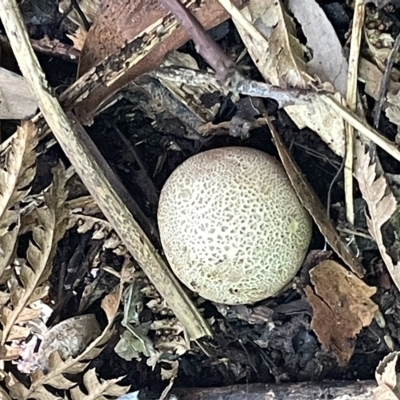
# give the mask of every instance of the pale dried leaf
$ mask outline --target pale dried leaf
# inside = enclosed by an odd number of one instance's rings
[[[359,67],[358,72],[359,76],[359,80],[365,83],[365,93],[372,97],[375,101],[379,99],[379,94],[383,76],[383,72],[374,64],[364,58],[360,58],[359,63]],[[397,93],[400,88],[399,78],[400,80],[400,72],[396,68],[392,68],[391,74],[391,78],[388,84],[388,93]]]
[[[91,343],[87,347],[81,354],[74,358],[69,358],[65,361],[63,361],[57,351],[53,352],[49,358],[49,370],[46,375],[40,369],[32,375],[32,380],[30,388],[25,390],[18,400],[26,400],[31,397],[36,398],[40,398],[40,394],[45,393],[44,385],[59,385],[60,383],[65,386],[71,387],[75,384],[66,379],[60,380],[64,373],[75,374],[81,372],[89,365],[83,361],[90,360],[97,356],[102,350],[107,342],[113,334],[112,328],[114,320],[117,314],[122,295],[122,285],[119,285],[114,291],[103,299],[102,307],[106,314],[108,319],[108,324],[104,331]]]
[[[61,0],[59,4],[59,9],[60,13],[65,14],[67,18],[79,27],[82,27],[82,20],[80,16],[77,12],[74,7],[71,6],[71,0]],[[101,4],[101,0],[83,0],[79,2],[79,6],[89,22],[93,22],[96,14]],[[68,28],[71,26],[69,25],[66,27]]]
[[[67,390],[74,386],[75,384],[76,383],[72,382],[66,378],[61,374],[54,376],[46,380],[46,385],[49,385],[55,388],[62,390]]]
[[[23,309],[21,313],[20,312],[15,322],[16,323],[24,323],[28,321],[32,320],[38,317],[39,316],[41,311],[30,308],[26,308],[24,309]],[[8,323],[9,320],[13,313],[13,311],[8,308],[4,308],[2,311],[1,319],[2,323]]]
[[[92,234],[98,238],[102,238],[108,235],[108,233],[112,231],[112,228],[108,221],[103,219],[81,214],[75,214],[71,216],[71,222],[73,221],[78,227],[78,233],[82,234],[92,230],[95,232]]]
[[[29,390],[21,383],[10,373],[11,381],[6,385],[8,386],[10,395],[12,399],[19,399],[17,400],[27,399],[29,394]]]
[[[78,386],[71,389],[70,393],[71,393],[72,400],[106,400],[106,396],[121,396],[129,391],[129,387],[123,387],[116,384],[124,377],[120,377],[116,379],[107,380],[103,380],[99,379],[96,375],[95,369],[89,369],[83,378],[83,382],[87,390],[88,394],[83,393]]]
[[[174,383],[174,379],[171,379],[169,383],[165,389],[163,391],[160,396],[159,400],[166,400],[169,393],[172,388],[172,387]]]
[[[19,224],[19,216],[14,207],[29,193],[31,183],[36,172],[35,162],[36,156],[35,148],[37,144],[36,130],[34,124],[30,121],[26,121],[18,128],[17,133],[10,146],[3,152],[4,162],[0,169],[0,251],[1,255],[0,260],[0,277],[9,263],[16,243]],[[16,227],[10,231],[8,229],[12,223],[17,223]]]
[[[87,35],[87,31],[82,27],[78,27],[76,31],[70,34],[65,35],[73,42],[73,47],[78,50],[81,51],[84,45]]]
[[[10,299],[10,295],[11,294],[7,293],[0,291],[0,306],[2,306],[6,304],[9,300]]]
[[[15,360],[19,358],[23,349],[19,347],[14,347],[7,345],[6,345],[1,348],[0,353],[0,359],[3,361],[8,361]]]
[[[166,339],[161,338],[155,343],[155,347],[162,352],[169,352],[177,354],[182,355],[191,350],[191,345],[189,339],[185,338],[180,335],[174,335],[172,339]]]
[[[400,352],[392,352],[383,358],[376,369],[375,373],[375,377],[379,387],[375,391],[375,400],[389,400],[393,399],[395,400],[400,398],[400,389],[399,380],[400,376],[397,370],[397,366],[399,358]]]
[[[53,182],[49,190],[45,195],[45,200],[47,207],[40,210],[37,214],[39,225],[32,231],[32,240],[28,247],[27,254],[27,258],[29,265],[25,264],[21,266],[19,278],[22,283],[22,287],[14,287],[12,294],[13,307],[13,311],[4,322],[2,344],[4,344],[12,327],[16,322],[19,316],[26,307],[33,301],[37,300],[39,294],[45,294],[47,290],[38,289],[47,279],[51,272],[53,259],[55,255],[58,242],[64,235],[66,229],[68,214],[65,208],[65,203],[67,195],[65,188],[66,180],[65,169],[61,165],[53,169]]]
[[[299,87],[309,87],[318,83],[308,74],[303,55],[304,51],[296,37],[293,21],[286,13],[280,1],[268,0],[250,0],[249,5],[241,11],[242,15],[255,26],[264,37],[265,41],[251,34],[240,20],[232,18],[239,33],[253,61],[266,81],[278,86],[284,86],[288,82]],[[339,156],[344,156],[345,135],[344,135],[344,120],[319,97],[314,97],[309,105],[289,106],[285,107],[286,111],[300,129],[307,127],[315,131],[328,146]],[[345,78],[340,78],[336,75],[331,76],[332,71],[340,70],[341,60],[333,57],[328,69],[324,64],[320,64],[320,70],[324,76],[330,77],[329,81],[334,82]],[[345,75],[345,70],[340,72]],[[276,52],[280,52],[278,58]]]
[[[11,330],[9,334],[8,340],[12,341],[15,340],[21,340],[26,339],[29,335],[31,331],[30,329],[22,326],[16,325],[14,325]]]
[[[398,126],[398,130],[400,126],[400,88],[399,88],[394,91],[395,90],[387,92],[387,106],[385,110],[385,114],[390,121],[391,122]]]
[[[0,119],[7,119],[24,120],[33,117],[38,107],[37,102],[33,95],[25,78],[15,73],[0,67]]]
[[[14,210],[8,210],[3,214],[3,218],[1,222],[2,226],[0,228],[1,231],[0,236],[0,277],[4,272],[4,271],[11,263],[14,256],[14,252],[16,247],[17,239],[20,227],[20,217],[18,211]]]
[[[0,195],[0,220],[5,211],[23,199],[30,192],[27,188],[31,183],[36,171],[35,163],[36,159],[36,154],[34,150],[37,144],[36,128],[31,121],[25,121],[18,129],[10,147],[5,150],[3,154],[5,158],[4,164],[0,170],[0,186],[2,189]]]
[[[54,395],[48,391],[45,387],[39,387],[39,388],[32,393],[31,393],[29,397],[30,399],[43,400],[61,400],[63,399],[58,396]]]
[[[266,81],[278,86],[285,87],[291,86],[301,88],[307,88],[314,80],[306,73],[306,67],[303,56],[303,49],[295,34],[296,30],[292,18],[286,13],[281,2],[272,0],[251,0],[248,6],[241,11],[242,15],[253,24],[266,40],[262,43],[260,40],[254,41],[245,26],[241,26],[241,21],[232,18],[253,60]]]
[[[397,288],[400,289],[400,261],[395,265],[393,260],[388,253],[383,240],[382,226],[388,222],[396,210],[397,204],[395,197],[388,187],[385,177],[382,175],[377,177],[377,167],[375,163],[371,163],[371,159],[367,150],[364,146],[358,146],[357,151],[357,166],[355,170],[355,174],[358,181],[361,193],[368,206],[367,225],[370,233],[377,244],[382,258]]]
[[[307,64],[307,70],[312,76],[316,75],[323,81],[330,82],[342,96],[346,96],[348,63],[343,51],[343,48],[331,23],[318,3],[314,0],[303,0],[300,2],[296,0],[289,0],[288,7],[302,27],[302,31],[307,39],[307,46],[313,50],[312,54],[312,58]]]
[[[133,336],[131,332],[127,330],[125,330],[122,334],[119,341],[115,347],[114,350],[119,356],[125,360],[130,361],[134,359],[140,359],[140,355],[139,351],[136,350],[135,347],[132,342]]]

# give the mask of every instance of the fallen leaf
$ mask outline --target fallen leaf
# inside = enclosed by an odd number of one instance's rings
[[[33,117],[37,111],[38,107],[36,100],[32,94],[27,83],[23,77],[3,68],[0,68],[0,85],[1,89],[0,94],[0,119],[20,119],[25,120]]]
[[[383,73],[376,65],[369,61],[364,58],[360,58],[358,74],[359,74],[359,80],[365,83],[365,92],[375,100],[378,100],[379,98],[380,89],[383,77]],[[400,88],[400,72],[396,68],[392,68],[391,74],[391,78],[388,84],[388,93],[397,94]]]
[[[314,267],[310,272],[311,281],[314,285],[314,289],[309,286],[305,289],[307,298],[313,309],[313,316],[311,326],[324,348],[334,353],[340,366],[346,366],[354,351],[355,337],[363,327],[369,326],[373,319],[378,307],[370,298],[376,293],[376,288],[367,285],[355,275],[334,261],[327,260]]]
[[[0,271],[0,277],[8,265],[16,244],[19,227],[19,214],[16,210],[18,205],[28,194],[30,190],[30,186],[36,173],[36,155],[35,148],[37,144],[36,128],[31,121],[25,122],[18,128],[16,136],[11,143],[1,155],[4,160],[0,169]],[[13,229],[9,228],[14,224],[16,224]]]
[[[121,386],[116,384],[125,377],[124,376],[114,379],[107,380],[103,380],[97,377],[96,373],[94,368],[87,371],[83,377],[83,382],[88,394],[86,394],[77,386],[70,390],[72,400],[84,400],[107,399],[103,396],[121,396],[128,392],[130,386]]]
[[[102,302],[102,307],[107,316],[108,322],[107,326],[99,336],[86,347],[86,349],[74,358],[69,357],[66,361],[62,360],[58,351],[53,351],[48,358],[48,373],[44,374],[42,370],[37,371],[31,375],[31,385],[27,387],[14,378],[8,386],[10,390],[11,397],[21,400],[27,400],[32,398],[40,400],[45,399],[53,399],[52,394],[47,390],[46,385],[65,390],[69,389],[76,384],[64,377],[65,374],[75,374],[83,372],[88,367],[88,361],[93,359],[101,353],[113,334],[113,325],[122,296],[122,286],[121,284],[116,287],[114,291],[105,297]]]
[[[209,81],[207,85],[197,85],[184,84],[178,81],[167,80],[159,77],[160,82],[169,90],[177,100],[186,107],[204,123],[213,121],[218,111],[220,106],[219,102],[209,107],[205,107],[202,100],[202,96],[206,96],[212,94],[216,95],[222,91],[224,92],[219,95],[224,96],[228,95],[228,90],[223,91],[224,88],[220,86],[213,86]],[[189,68],[194,71],[199,69],[197,62],[191,55],[176,51],[171,51],[166,57],[161,66],[163,67],[167,67],[171,66]]]
[[[374,391],[374,400],[398,400],[400,397],[400,387],[399,383],[400,377],[399,373],[396,371],[399,369],[397,368],[400,352],[392,352],[383,358],[376,369],[375,376],[378,386]]]
[[[296,29],[293,20],[285,10],[281,1],[269,0],[250,0],[249,4],[241,12],[244,18],[255,26],[260,34],[256,36],[248,31],[247,24],[233,16],[233,21],[253,61],[266,81],[278,86],[284,87],[290,85],[301,88],[309,88],[319,86],[332,89],[332,85],[328,82],[322,85],[317,81],[318,77],[312,77],[309,73],[305,62],[304,49],[296,37]],[[314,97],[309,105],[295,105],[284,107],[286,111],[300,129],[307,127],[315,131],[328,146],[339,156],[343,156],[345,141],[343,119],[319,97]],[[333,71],[340,70],[341,58],[332,57],[332,63],[327,67],[324,63],[320,64],[319,71],[329,78],[330,82],[334,82],[338,79],[337,75],[329,76]],[[317,21],[312,20],[311,23],[315,24],[315,30],[319,29]],[[336,60],[338,65],[333,64]],[[335,95],[340,98],[339,94]]]
[[[368,229],[371,235],[376,242],[382,258],[396,286],[400,291],[400,260],[395,260],[390,256],[383,240],[383,235],[382,228],[390,219],[396,211],[397,207],[396,199],[387,184],[385,176],[382,174],[377,175],[377,164],[372,162],[368,150],[365,146],[360,145],[356,147],[356,164],[355,173],[362,195],[368,206],[368,215],[366,215]]]
[[[289,0],[288,7],[302,27],[302,31],[307,39],[307,47],[312,48],[312,58],[307,64],[307,70],[309,74],[318,76],[321,80],[330,82],[342,96],[346,96],[348,63],[343,51],[343,48],[331,23],[323,10],[315,0],[304,0],[300,2],[296,0]]]
[[[385,113],[390,122],[391,122],[397,126],[397,133],[395,141],[398,145],[399,140],[400,124],[400,85],[398,88],[387,91],[386,101],[387,100],[385,107]]]
[[[29,309],[30,305],[48,295],[49,286],[46,282],[52,270],[53,259],[56,253],[58,243],[64,235],[66,228],[66,223],[68,214],[64,207],[67,195],[65,188],[66,180],[65,170],[61,164],[53,169],[53,181],[49,189],[45,191],[44,197],[47,208],[37,213],[38,223],[32,232],[32,238],[27,248],[26,260],[22,260],[18,266],[14,265],[8,283],[10,294],[9,302],[3,308],[0,317],[3,329],[1,333],[1,347],[12,340],[14,326],[18,323],[28,321],[27,315],[35,319],[41,310]],[[32,165],[36,156],[29,156],[25,162],[24,169],[21,169],[20,184],[12,187],[8,203],[24,197],[27,187],[32,179]],[[23,332],[18,329],[19,335]],[[26,185],[22,186],[23,181]]]

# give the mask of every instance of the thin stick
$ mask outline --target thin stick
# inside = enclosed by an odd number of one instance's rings
[[[356,0],[354,10],[349,62],[347,85],[346,100],[347,106],[350,110],[355,112],[357,104],[357,92],[358,66],[362,31],[362,27],[364,23],[365,9],[364,0]],[[344,188],[345,194],[346,216],[347,222],[354,226],[354,201],[353,196],[354,190],[353,186],[354,142],[354,137],[355,135],[354,128],[350,123],[345,123],[346,147],[344,165]]]
[[[50,92],[51,90],[30,43],[21,13],[15,0],[0,0],[0,16],[19,66],[32,91],[36,96],[41,111],[58,142],[78,174],[103,213],[115,230],[128,250],[132,255],[187,330],[192,340],[211,334],[210,328],[183,290],[179,283],[157,252],[150,241],[117,193],[109,179],[114,175],[102,156],[84,129],[75,119],[73,115],[69,116],[73,122],[69,119],[57,100]]]

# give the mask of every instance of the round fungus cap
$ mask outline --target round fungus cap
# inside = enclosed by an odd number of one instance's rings
[[[166,257],[174,273],[186,286],[206,299],[225,304],[241,304],[252,303],[277,294],[291,281],[302,264],[311,239],[312,225],[309,215],[300,202],[281,164],[273,157],[258,150],[242,147],[225,147],[204,152],[191,157],[174,170],[166,182],[161,192],[158,213],[158,222],[162,246]]]

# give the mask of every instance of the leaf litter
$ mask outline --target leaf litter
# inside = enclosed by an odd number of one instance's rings
[[[3,164],[0,173],[0,252],[0,274],[4,284],[0,292],[1,320],[2,326],[0,356],[3,362],[17,359],[22,353],[21,345],[32,335],[42,338],[39,351],[31,350],[40,368],[29,374],[29,382],[24,384],[11,372],[3,373],[5,387],[0,386],[0,394],[6,398],[29,399],[58,399],[48,387],[64,391],[73,399],[96,399],[121,396],[130,389],[119,384],[124,376],[104,381],[88,363],[99,356],[117,332],[114,326],[121,303],[124,311],[121,325],[124,329],[114,350],[125,360],[139,360],[144,357],[153,369],[160,364],[160,377],[170,382],[161,397],[166,397],[178,375],[181,360],[178,356],[193,354],[193,348],[184,326],[177,320],[141,271],[128,272],[125,266],[120,274],[110,267],[104,269],[120,279],[120,283],[102,301],[102,308],[108,320],[102,330],[94,314],[80,315],[67,319],[40,333],[33,326],[43,324],[43,303],[49,295],[50,284],[57,247],[68,230],[75,227],[80,235],[90,234],[92,239],[103,241],[102,250],[110,250],[120,256],[128,256],[118,237],[110,235],[112,226],[100,216],[68,206],[65,170],[61,164],[54,168],[52,184],[41,193],[40,205],[24,206],[34,199],[28,197],[35,173],[37,137],[34,124],[24,121],[11,143],[2,153]],[[315,1],[307,1],[307,7],[298,8],[296,2],[289,2],[287,10],[283,2],[251,0],[241,12],[232,18],[248,52],[264,79],[282,88],[294,87],[311,90],[330,90],[339,100],[344,94],[347,66],[341,45],[330,22]],[[311,326],[324,349],[334,352],[340,366],[346,366],[354,353],[356,336],[365,328],[371,325],[379,307],[371,299],[378,291],[333,260],[326,260],[310,270],[311,285],[302,288],[313,309]],[[396,286],[400,287],[398,257],[397,204],[372,145],[357,144],[355,177],[367,206],[367,227],[370,235],[376,242],[382,259]],[[345,150],[343,118],[317,95],[309,105],[288,105],[285,110],[299,128],[310,127],[338,155],[342,156]],[[373,74],[377,77],[384,67],[394,39],[384,30],[378,31],[370,25],[378,20],[378,11],[368,9],[365,36],[369,57],[378,68]],[[194,96],[196,103],[189,103],[193,113],[204,122],[213,121],[220,106],[202,110],[202,95],[212,95],[209,86],[203,92],[172,85],[166,79],[163,83],[182,104],[187,97]],[[397,395],[397,353],[391,353],[377,369],[378,399]],[[344,244],[334,247],[340,241],[333,225],[325,239],[352,270],[362,276],[360,267]],[[102,56],[95,47],[91,48],[86,35],[78,30],[75,39],[75,46],[94,53],[94,58]],[[398,124],[396,92],[389,92],[386,112],[392,122]],[[24,256],[16,253],[19,237],[27,233],[32,234]],[[322,231],[332,223],[323,217],[323,209],[319,203],[320,210],[317,224]],[[143,310],[149,310],[163,318],[142,322]],[[109,94],[104,93],[85,109],[89,119],[99,99],[104,100]],[[296,23],[300,24],[307,41],[306,46],[298,40]],[[64,374],[83,374],[79,385]],[[371,88],[371,68],[362,76]],[[268,338],[252,340],[268,349]],[[317,25],[324,27],[324,40],[318,37]],[[275,327],[268,316],[261,324],[268,323],[273,333]],[[233,9],[231,1],[221,1],[228,11]],[[149,63],[143,72],[151,72],[157,65]],[[386,234],[390,225],[393,234],[390,242]],[[80,21],[78,13],[71,17],[78,26]],[[223,322],[219,321],[221,329],[228,332]],[[196,72],[199,63],[189,65]],[[269,367],[278,377],[277,368]],[[156,58],[163,59],[162,50]],[[218,16],[220,22],[227,17]]]
[[[305,288],[307,298],[313,308],[313,317],[311,326],[317,335],[324,348],[331,351],[336,355],[339,365],[347,365],[354,351],[355,344],[354,339],[361,329],[370,325],[379,307],[370,299],[376,292],[376,288],[370,287],[356,276],[334,261],[326,260],[310,270],[310,276],[313,288],[309,286]]]

